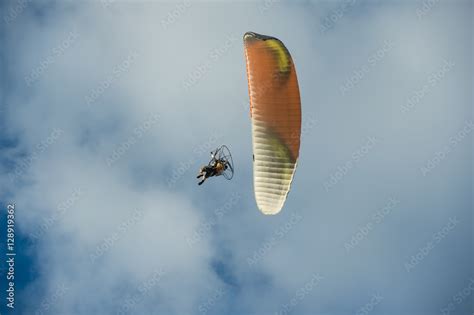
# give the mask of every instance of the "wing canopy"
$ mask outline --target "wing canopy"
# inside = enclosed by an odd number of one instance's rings
[[[300,96],[295,67],[290,53],[281,41],[273,37],[247,32],[244,36],[244,45],[245,49],[251,113],[254,161],[254,187],[257,206],[265,214],[277,214],[282,208],[288,194],[296,167],[299,154],[301,127],[301,107]]]

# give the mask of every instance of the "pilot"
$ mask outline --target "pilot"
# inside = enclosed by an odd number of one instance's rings
[[[227,168],[227,164],[224,161],[220,160],[212,160],[211,163],[200,168],[197,178],[201,178],[202,176],[202,180],[197,184],[201,186],[203,182],[208,178],[214,176],[218,176],[222,174]]]

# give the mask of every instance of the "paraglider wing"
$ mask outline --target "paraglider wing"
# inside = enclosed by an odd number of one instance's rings
[[[250,100],[250,109],[252,124],[252,128],[254,163],[254,187],[257,206],[265,214],[276,214],[281,210],[287,197],[296,167],[299,154],[301,127],[301,106],[299,90],[295,68],[291,55],[283,43],[279,40],[273,37],[247,32],[244,36],[244,40]]]

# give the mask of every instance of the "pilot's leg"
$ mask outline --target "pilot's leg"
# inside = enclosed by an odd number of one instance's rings
[[[202,179],[198,184],[198,185],[202,185],[203,183],[208,177],[206,173],[204,173],[204,177],[203,175]]]

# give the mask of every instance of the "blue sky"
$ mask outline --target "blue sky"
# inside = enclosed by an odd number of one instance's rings
[[[0,102],[0,202],[4,232],[6,204],[16,203],[17,253],[15,311],[6,310],[3,294],[0,314],[333,314],[472,314],[474,308],[472,163],[473,147],[473,33],[471,1],[298,1],[198,2],[112,1],[12,1],[2,2]],[[303,125],[300,159],[291,191],[281,214],[264,217],[257,209],[253,195],[251,137],[247,85],[242,36],[247,30],[281,38],[293,56],[301,90]],[[194,178],[200,165],[208,162],[208,152],[224,142],[232,151],[237,172],[231,182],[217,177],[198,187]],[[2,293],[7,282],[2,268]]]

